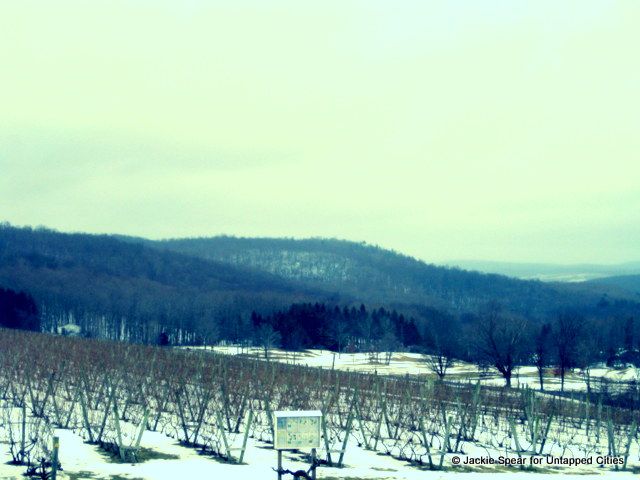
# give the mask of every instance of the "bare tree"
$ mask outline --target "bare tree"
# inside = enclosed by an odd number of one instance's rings
[[[591,380],[591,370],[595,362],[599,360],[600,354],[597,340],[594,335],[582,334],[582,332],[590,332],[595,331],[595,326],[587,321],[583,321],[579,327],[579,336],[576,341],[575,348],[575,366],[580,369],[580,374],[584,381],[587,388],[587,393],[591,393],[592,389]]]
[[[432,332],[431,337],[433,344],[425,350],[425,358],[427,366],[431,371],[437,375],[440,380],[444,379],[448,371],[454,364],[454,356],[456,355],[457,345],[456,337],[451,332],[445,331],[441,327]]]
[[[443,380],[449,368],[454,365],[454,361],[449,355],[444,353],[440,350],[437,350],[434,354],[428,355],[426,359],[427,365],[430,370],[437,375],[440,380]]]
[[[484,357],[488,361],[500,372],[504,379],[507,387],[511,387],[511,379],[513,371],[521,359],[522,347],[522,339],[526,324],[524,319],[502,312],[499,306],[495,303],[490,303],[482,314],[478,325],[476,346],[480,358]]]
[[[552,329],[550,324],[547,323],[542,325],[538,333],[535,337],[534,356],[534,362],[538,372],[540,386],[540,390],[544,392],[544,374],[545,370],[551,363],[551,350],[552,346],[551,341],[551,335]]]
[[[443,380],[447,373],[454,363],[454,358],[460,358],[460,344],[458,340],[461,335],[461,328],[455,318],[449,315],[439,314],[433,313],[422,326],[422,350],[424,361],[428,369],[438,376],[439,380]]]
[[[560,314],[557,320],[555,340],[557,359],[557,365],[560,372],[561,380],[561,391],[564,391],[565,377],[567,371],[577,366],[578,344],[582,336],[582,326],[583,318],[572,312],[565,312]]]
[[[328,334],[329,338],[336,344],[339,354],[342,352],[349,338],[349,331],[347,323],[343,319],[339,318],[334,322],[330,326]]]
[[[269,354],[270,350],[274,348],[279,345],[280,339],[280,334],[276,331],[275,331],[271,325],[267,323],[262,323],[264,324],[259,325],[255,332],[256,344],[263,349],[265,359],[268,361],[270,360]]]
[[[395,334],[392,330],[386,330],[383,335],[379,342],[379,350],[385,353],[385,364],[389,365],[392,359],[393,353],[394,351],[398,351],[401,347],[401,345]]]

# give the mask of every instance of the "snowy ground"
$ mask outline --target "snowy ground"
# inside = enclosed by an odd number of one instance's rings
[[[326,350],[306,350],[302,352],[291,352],[274,348],[269,354],[271,359],[280,362],[324,368],[334,368],[339,370],[375,373],[390,375],[426,375],[435,376],[428,368],[424,355],[405,352],[394,352],[390,363],[386,364],[382,353],[377,364],[371,361],[368,353],[343,353],[339,354]],[[500,386],[504,385],[504,379],[496,370],[490,370],[481,374],[476,365],[458,361],[447,373],[447,379],[474,382],[479,379],[482,384]],[[619,369],[608,368],[602,365],[592,367],[590,373],[592,385],[597,391],[601,379],[611,382],[627,382],[637,380],[640,375],[640,370],[630,366]],[[537,370],[534,366],[522,366],[515,371],[512,380],[512,386],[528,386],[539,389],[539,382]],[[207,348],[219,353],[264,359],[264,351],[258,348],[243,348],[236,346],[216,346]],[[566,375],[564,389],[568,391],[586,391],[586,384],[582,372],[577,369]],[[547,370],[544,381],[546,390],[560,390],[561,384],[559,376],[554,376],[551,368]],[[201,349],[204,347],[185,347],[192,349]]]
[[[244,480],[277,478],[275,472],[270,469],[276,465],[276,453],[269,444],[250,440],[245,464],[238,465],[221,462],[212,457],[200,455],[196,449],[184,447],[165,435],[148,431],[144,434],[142,446],[152,450],[157,457],[138,464],[117,463],[95,446],[84,443],[81,437],[68,430],[57,430],[60,440],[60,460],[64,470],[57,478],[64,479],[100,479],[165,480],[207,478]],[[344,479],[413,480],[461,478],[488,479],[498,471],[502,478],[531,478],[536,472],[519,471],[517,467],[506,467],[490,466],[471,469],[464,467],[452,467],[453,454],[447,457],[444,464],[452,469],[445,472],[436,472],[424,470],[387,456],[367,451],[354,445],[349,448],[345,468],[318,467],[318,479]],[[574,467],[561,470],[563,476],[585,479],[614,475],[620,478],[631,477],[631,473],[615,473],[608,469],[601,470],[602,474],[594,473],[594,468]],[[0,478],[10,480],[23,479],[24,467],[7,465],[6,445],[0,445]],[[299,453],[285,452],[282,467],[292,470],[307,468]],[[486,455],[486,452],[470,450],[468,454],[475,456]],[[559,473],[559,470],[545,469],[536,473]]]

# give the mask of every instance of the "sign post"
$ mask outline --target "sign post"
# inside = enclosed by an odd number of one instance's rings
[[[301,477],[303,473],[305,478],[316,479],[316,449],[320,447],[322,415],[321,411],[317,410],[311,411],[278,411],[274,412],[274,448],[278,453],[278,480],[282,480],[282,473],[293,473],[296,478]],[[282,450],[305,450],[311,449],[312,464],[308,472],[291,472],[282,468]],[[307,475],[311,472],[311,476]]]

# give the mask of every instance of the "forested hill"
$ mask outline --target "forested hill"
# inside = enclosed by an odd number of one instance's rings
[[[50,331],[67,323],[78,323],[85,332],[96,336],[139,341],[154,341],[160,330],[170,330],[175,339],[194,331],[204,334],[210,325],[227,325],[240,315],[249,316],[253,310],[266,312],[287,306],[296,301],[310,301],[345,300],[268,273],[154,248],[140,243],[126,242],[112,236],[81,234],[66,234],[44,229],[19,228],[0,224],[0,287],[31,293],[41,312],[43,329]]]
[[[628,293],[631,297],[640,301],[640,275],[616,275],[618,276],[613,276],[596,279],[589,282],[589,284],[596,288],[606,286],[612,287],[617,289],[621,289]]]
[[[629,300],[616,299],[611,293],[605,299],[596,286],[583,289],[539,282],[518,280],[503,276],[435,266],[381,248],[337,240],[242,239],[226,237],[157,241],[117,236],[61,233],[45,229],[17,228],[0,223],[0,287],[31,295],[39,308],[41,329],[51,332],[68,323],[79,325],[85,334],[121,340],[154,342],[162,332],[167,332],[176,344],[206,339],[245,340],[251,337],[254,325],[249,321],[253,311],[267,318],[275,312],[289,311],[291,305],[306,302],[323,304],[330,310],[358,307],[364,302],[371,312],[382,307],[391,315],[402,315],[420,322],[432,322],[440,318],[457,318],[472,324],[488,303],[496,301],[506,310],[535,321],[547,321],[563,309],[570,308],[585,316],[604,318],[638,317],[639,304]],[[355,317],[350,314],[338,316],[343,319]]]
[[[520,280],[496,274],[485,274],[429,264],[395,252],[360,243],[329,239],[308,239],[304,240],[239,238],[224,236],[220,237],[165,240],[151,243],[162,248],[207,259],[259,269],[287,279],[295,279],[313,287],[346,293],[366,303],[384,305],[426,305],[459,313],[477,311],[488,302],[496,300],[508,309],[531,318],[543,318],[560,309],[570,307],[589,311],[598,305],[602,296],[590,290],[565,289],[562,285]]]

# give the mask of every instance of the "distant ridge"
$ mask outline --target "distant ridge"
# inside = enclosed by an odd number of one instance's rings
[[[456,260],[444,262],[449,266],[457,266],[464,269],[475,270],[487,273],[494,273],[506,275],[522,279],[535,279],[543,281],[576,282],[581,282],[610,276],[640,274],[640,262],[629,262],[609,265],[599,264],[561,264],[539,263],[486,261],[478,260]]]
[[[590,281],[589,284],[596,286],[608,286],[613,287],[627,291],[633,295],[640,301],[640,275],[619,275],[617,276],[605,277]]]
[[[147,242],[157,247],[203,258],[257,269],[330,291],[337,291],[365,301],[396,305],[426,304],[454,312],[476,311],[488,302],[495,300],[512,310],[528,317],[542,317],[559,309],[577,306],[588,308],[598,303],[600,296],[591,289],[580,290],[566,289],[561,285],[543,283],[536,280],[521,280],[497,274],[488,274],[429,264],[401,254],[366,244],[333,239],[311,239],[241,238],[222,236],[205,238],[175,239]]]

